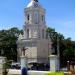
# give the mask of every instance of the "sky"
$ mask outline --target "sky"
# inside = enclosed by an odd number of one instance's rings
[[[53,28],[58,32],[64,35],[65,37],[66,38],[71,37],[72,40],[75,40],[75,0],[39,0],[40,4],[46,9],[46,23],[47,27],[49,27]],[[24,19],[25,21],[24,16],[24,8],[26,8],[27,4],[31,1],[29,0],[0,0],[0,30],[4,29],[8,29],[14,27],[18,27],[19,29],[23,29],[22,28],[24,24]]]

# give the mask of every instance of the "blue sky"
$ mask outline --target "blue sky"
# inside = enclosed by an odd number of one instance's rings
[[[56,28],[55,29],[56,31],[61,33],[62,34],[67,38],[67,37],[71,37],[73,41],[74,39],[75,41],[75,0],[39,0],[40,4],[46,9],[46,23],[48,27]],[[24,24],[24,9],[30,1],[31,0],[0,0],[0,30],[4,29],[8,29],[12,27],[17,27],[22,29],[22,28]]]

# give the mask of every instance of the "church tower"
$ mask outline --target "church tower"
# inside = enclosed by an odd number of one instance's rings
[[[46,31],[45,18],[45,9],[43,8],[42,7],[39,3],[38,0],[31,0],[31,1],[27,6],[25,9],[25,21],[24,32],[25,38],[38,38],[43,39],[41,38],[46,38]]]
[[[30,62],[28,63],[33,62],[48,63],[48,57],[50,53],[51,45],[49,43],[48,39],[46,39],[46,29],[45,14],[45,10],[40,4],[38,0],[31,0],[30,2],[24,10],[25,18],[25,20],[23,28],[24,34],[23,35],[19,35],[18,41],[17,41],[18,59],[20,57],[22,48],[26,48],[27,49],[26,51],[26,55],[28,58],[28,62]]]

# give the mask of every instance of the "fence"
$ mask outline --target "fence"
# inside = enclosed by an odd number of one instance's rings
[[[71,72],[57,72],[53,73],[48,71],[28,71],[28,75],[71,75]],[[8,75],[21,75],[21,70],[14,70],[10,69],[8,73]]]

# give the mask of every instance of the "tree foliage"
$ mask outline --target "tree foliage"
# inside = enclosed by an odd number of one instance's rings
[[[14,28],[16,27],[12,28],[8,30],[0,30],[0,55],[3,56],[7,57],[8,59],[15,60],[16,62],[17,54],[17,44],[16,46],[17,36],[21,33],[23,33],[23,31],[18,29],[19,28]]]
[[[75,60],[75,41],[72,41],[71,38],[64,39],[66,38],[61,34],[55,31],[55,29],[51,28],[48,27],[47,30],[47,39],[49,39],[50,38],[52,42],[52,49],[56,51],[52,53],[55,54],[57,54],[57,45],[59,45],[60,59],[61,64],[65,64],[68,62],[66,61],[71,61]],[[20,33],[23,34],[23,30],[18,30],[20,29],[13,27],[15,28],[13,28],[6,30],[0,30],[0,55],[5,56],[9,59],[14,60],[16,61],[17,57],[17,45],[16,44],[17,38]]]
[[[47,37],[49,35],[52,41],[53,42],[52,47],[54,48],[55,51],[55,54],[57,54],[57,45],[59,45],[59,52],[60,52],[60,62],[61,62],[61,64],[65,64],[66,65],[67,64],[67,61],[75,61],[75,41],[72,41],[71,38],[67,38],[66,40],[65,37],[61,34],[55,31],[55,29],[52,29],[52,28],[47,28]],[[60,43],[58,44],[58,43]],[[62,66],[62,65],[61,66]]]

